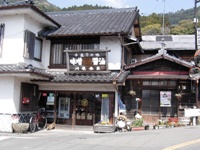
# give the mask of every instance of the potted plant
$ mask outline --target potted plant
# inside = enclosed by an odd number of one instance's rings
[[[131,90],[127,93],[130,94],[133,98],[136,94],[136,91],[132,90]]]

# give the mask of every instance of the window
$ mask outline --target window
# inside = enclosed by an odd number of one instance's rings
[[[24,41],[25,45],[24,50],[24,57],[37,60],[41,60],[42,46],[42,40],[36,37],[34,33],[28,30],[25,30],[25,36]]]
[[[0,58],[2,55],[3,41],[4,36],[5,24],[0,24]]]
[[[104,54],[101,54],[99,50],[99,45],[100,41],[99,37],[94,37],[92,38],[79,38],[65,39],[61,39],[58,41],[52,41],[51,49],[51,53],[50,68],[67,68],[67,66],[69,67],[68,69],[72,71],[77,70],[86,70],[90,68],[90,70],[105,70],[105,68],[101,63],[101,66],[95,66],[97,68],[92,68],[93,66],[88,66],[83,63],[90,63],[91,65],[92,59],[92,57],[98,54],[98,55],[102,55],[97,57],[100,59],[105,59],[106,55],[104,51]]]
[[[35,45],[34,54],[34,58],[38,60],[41,60],[42,44],[42,40],[38,38],[36,38],[35,41]]]

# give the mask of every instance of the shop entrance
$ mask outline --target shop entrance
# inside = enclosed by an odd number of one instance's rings
[[[82,125],[91,126],[101,121],[105,121],[108,122],[113,123],[114,103],[114,94],[109,93],[105,94],[99,93],[91,93],[81,92],[77,93],[65,92],[57,92],[43,91],[40,93],[39,106],[41,107],[45,107],[46,109],[46,115],[48,123],[52,123],[54,121],[58,124],[78,125]]]
[[[93,125],[93,121],[95,116],[95,103],[96,99],[95,95],[91,94],[78,94],[78,96],[76,106],[76,111],[75,120],[76,118],[75,124],[78,125]]]

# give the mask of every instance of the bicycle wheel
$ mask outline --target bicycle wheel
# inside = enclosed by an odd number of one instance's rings
[[[37,117],[33,116],[30,118],[29,127],[30,132],[35,132],[36,128],[36,118]]]
[[[37,129],[40,130],[44,130],[42,129],[46,128],[47,124],[47,118],[45,116],[41,116],[38,118]]]

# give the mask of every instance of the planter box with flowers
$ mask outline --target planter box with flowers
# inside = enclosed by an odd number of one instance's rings
[[[93,128],[94,132],[97,133],[109,133],[117,131],[116,130],[116,126],[112,124],[108,123],[110,122],[105,122],[104,121],[100,122],[94,125]]]
[[[145,130],[149,130],[149,124],[145,123],[144,122],[143,118],[139,118],[141,117],[137,118],[134,118],[132,121],[132,131]]]

